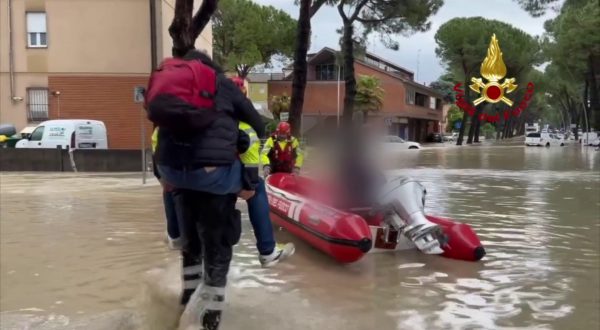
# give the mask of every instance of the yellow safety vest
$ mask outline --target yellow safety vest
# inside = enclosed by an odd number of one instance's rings
[[[275,140],[271,136],[265,143],[262,152],[261,159],[262,165],[269,165],[270,161],[268,155],[271,150],[274,146]],[[295,167],[301,168],[303,164],[303,159],[304,157],[298,141],[295,137],[292,137],[292,149],[296,151]],[[288,142],[286,141],[278,141],[278,142],[282,150],[284,150]]]
[[[256,167],[258,168],[260,160],[260,140],[257,135],[255,130],[248,124],[244,122],[239,122],[239,129],[245,132],[249,136],[250,140],[250,145],[248,149],[244,154],[240,154],[240,159],[246,167]]]
[[[153,154],[154,154],[157,146],[158,140],[158,127],[156,127],[153,132],[152,136],[151,137],[151,149]]]

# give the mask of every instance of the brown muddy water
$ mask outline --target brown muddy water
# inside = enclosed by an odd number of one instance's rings
[[[350,329],[598,329],[600,325],[600,152],[575,146],[559,148],[507,147],[433,148],[399,153],[390,164],[392,174],[415,175],[428,189],[427,212],[471,223],[487,248],[488,255],[479,263],[460,262],[413,252],[371,255],[352,265],[341,265],[282,231],[277,232],[278,241],[293,241],[298,249],[294,257],[272,269],[260,269],[248,220],[244,222],[244,234],[236,250],[230,277],[228,305],[221,329]],[[163,239],[165,230],[159,185],[155,181],[142,187],[140,175],[102,174],[1,173],[0,178],[0,329],[123,329],[173,329],[178,316],[177,297],[179,283],[178,254],[167,249]]]

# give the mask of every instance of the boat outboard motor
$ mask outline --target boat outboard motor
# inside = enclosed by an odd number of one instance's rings
[[[426,191],[424,187],[416,180],[406,177],[398,177],[388,181],[384,186],[379,195],[377,200],[378,206],[376,209],[385,211],[385,222],[394,229],[403,234],[413,242],[419,250],[427,254],[440,254],[444,252],[441,247],[447,243],[447,238],[439,226],[429,221],[424,214],[424,206]]]

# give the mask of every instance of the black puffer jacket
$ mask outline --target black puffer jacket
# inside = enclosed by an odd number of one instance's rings
[[[207,166],[217,166],[228,165],[234,162],[238,153],[238,129],[239,121],[243,121],[249,124],[262,138],[265,134],[265,127],[261,117],[252,104],[232,81],[226,77],[218,67],[204,54],[197,51],[193,51],[185,57],[190,60],[199,60],[217,70],[217,90],[215,98],[215,110],[217,114],[210,125],[205,129],[195,132],[181,132],[171,128],[160,128],[156,156],[156,161],[159,165],[163,165],[181,169],[194,169]]]

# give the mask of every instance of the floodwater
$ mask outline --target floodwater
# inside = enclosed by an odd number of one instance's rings
[[[428,190],[426,212],[471,223],[489,253],[481,262],[474,263],[451,260],[412,251],[390,254],[369,255],[355,264],[340,265],[283,231],[277,233],[278,241],[293,241],[298,249],[294,257],[272,269],[261,269],[257,259],[253,236],[248,221],[244,221],[244,233],[236,250],[230,277],[227,307],[221,329],[349,329],[598,329],[600,325],[600,152],[575,146],[546,148],[526,148],[521,146],[445,147],[399,152],[389,164],[393,174],[412,175],[421,180]],[[142,187],[140,175],[100,174],[1,173],[0,178],[0,311],[0,329],[114,329],[174,329],[178,317],[177,298],[179,282],[178,253],[168,250],[163,240],[165,230],[159,185],[153,181]]]

